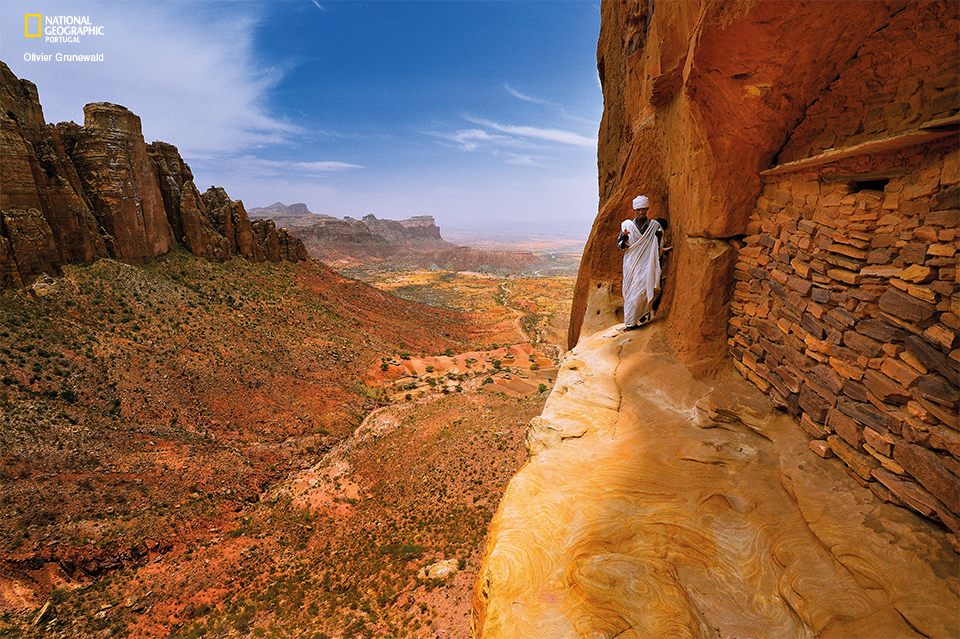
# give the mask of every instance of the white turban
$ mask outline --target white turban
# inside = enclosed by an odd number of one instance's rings
[[[633,209],[636,210],[649,207],[649,201],[647,197],[642,195],[637,197],[633,201]]]

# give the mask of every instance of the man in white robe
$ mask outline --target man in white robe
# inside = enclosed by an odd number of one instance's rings
[[[625,330],[632,330],[650,321],[653,310],[652,305],[660,282],[661,272],[660,260],[663,229],[657,220],[648,219],[649,199],[645,196],[639,196],[633,200],[633,207],[636,212],[636,220],[624,220],[621,225],[621,233],[618,243],[624,250],[623,263],[623,276],[624,316]]]

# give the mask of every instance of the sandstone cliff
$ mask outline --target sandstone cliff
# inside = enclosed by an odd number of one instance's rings
[[[2,288],[26,286],[43,273],[56,274],[65,263],[89,263],[105,255],[130,263],[143,263],[167,252],[178,242],[197,255],[221,261],[237,254],[252,260],[306,260],[304,246],[282,230],[264,224],[257,235],[239,202],[231,202],[221,188],[205,198],[195,187],[192,174],[174,146],[160,142],[145,145],[138,116],[123,107],[107,103],[88,104],[84,109],[84,127],[73,123],[45,124],[35,84],[16,78],[7,66],[0,62],[0,241],[2,245]]]
[[[604,290],[619,294],[619,256],[609,242],[637,192],[652,195],[654,215],[669,217],[675,253],[668,258],[663,318],[678,356],[700,373],[719,369],[732,353],[738,367],[818,441],[817,449],[840,456],[858,478],[885,499],[906,504],[960,534],[960,435],[957,431],[960,304],[957,269],[958,167],[958,5],[954,3],[801,3],[702,2],[655,5],[605,3],[598,58],[606,105],[599,146],[601,208],[585,252],[577,288],[570,338],[574,343],[583,329],[596,330],[596,304],[605,303]]]
[[[960,4],[948,2],[703,2],[603,3],[598,59],[605,104],[598,149],[600,209],[582,259],[568,339],[572,348],[543,415],[528,431],[531,460],[512,481],[491,528],[486,560],[476,587],[474,634],[485,637],[957,636],[960,631],[957,591],[960,494],[958,244],[958,140]],[[655,322],[639,334],[621,333],[620,256],[614,244],[619,222],[632,216],[630,201],[641,192],[651,197],[653,214],[671,221],[663,306]],[[742,377],[727,374],[731,360]]]

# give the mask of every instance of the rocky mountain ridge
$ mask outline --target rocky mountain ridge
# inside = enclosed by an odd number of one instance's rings
[[[280,218],[296,218],[300,217],[309,218],[310,222],[317,218],[330,218],[331,216],[311,212],[305,203],[296,203],[289,205],[285,205],[280,202],[276,202],[266,207],[256,207],[248,209],[248,215],[252,218],[268,218],[276,220]]]
[[[90,263],[103,256],[134,264],[149,262],[179,243],[198,256],[221,261],[237,255],[252,261],[306,260],[307,254],[301,242],[269,220],[249,220],[241,202],[231,200],[222,188],[212,187],[202,195],[194,183],[192,173],[174,146],[163,142],[144,143],[139,117],[124,107],[104,102],[84,106],[84,126],[69,122],[54,125],[45,123],[36,86],[31,81],[18,79],[5,63],[0,62],[0,217],[2,288],[27,286],[43,273],[57,275],[64,263]]]
[[[249,209],[248,214],[253,218],[269,216],[286,227],[291,234],[303,242],[309,256],[339,268],[374,266],[399,266],[415,268],[439,268],[449,270],[479,270],[513,272],[534,271],[550,266],[533,252],[518,250],[490,250],[458,245],[444,240],[433,216],[421,215],[402,220],[379,219],[373,214],[364,215],[360,220],[348,216],[341,219],[327,215],[312,213],[303,202],[287,206],[278,202],[266,207]]]

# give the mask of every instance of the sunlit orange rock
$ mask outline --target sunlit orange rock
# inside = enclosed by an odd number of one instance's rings
[[[482,639],[612,637],[915,637],[954,637],[960,632],[959,561],[936,524],[879,500],[838,466],[811,451],[807,436],[787,414],[775,410],[761,392],[736,374],[701,382],[670,351],[665,325],[656,323],[632,333],[613,328],[586,335],[566,357],[542,416],[533,421],[527,435],[532,457],[511,481],[490,528],[487,550],[475,590],[472,636]]]
[[[835,2],[743,2],[602,3],[598,63],[605,107],[598,138],[600,209],[584,251],[571,318],[569,346],[576,344],[587,308],[588,289],[598,283],[611,282],[617,294],[620,284],[620,254],[615,244],[619,222],[632,216],[631,200],[640,193],[651,197],[651,216],[669,218],[675,251],[666,264],[664,312],[670,317],[671,339],[688,361],[701,361],[701,368],[717,367],[725,354],[725,341],[700,338],[704,323],[710,323],[707,334],[725,333],[726,313],[709,315],[703,303],[724,294],[722,278],[691,268],[705,259],[694,255],[703,245],[685,238],[704,238],[722,241],[745,234],[748,220],[762,187],[759,171],[767,169],[808,107],[855,54],[865,38],[885,24],[896,7],[883,3]],[[733,253],[712,262],[718,273],[733,268]],[[702,278],[714,283],[711,291],[698,290]]]
[[[533,420],[526,436],[531,458],[510,483],[491,526],[485,559],[475,588],[473,633],[476,638],[685,637],[952,637],[960,635],[957,539],[958,474],[956,294],[958,5],[951,3],[759,2],[707,1],[643,3],[602,2],[598,65],[605,105],[598,150],[600,206],[582,261],[571,319],[568,352],[542,416]],[[664,304],[651,326],[623,333],[620,253],[614,244],[620,221],[633,216],[631,201],[639,193],[651,197],[651,216],[670,220]]]

